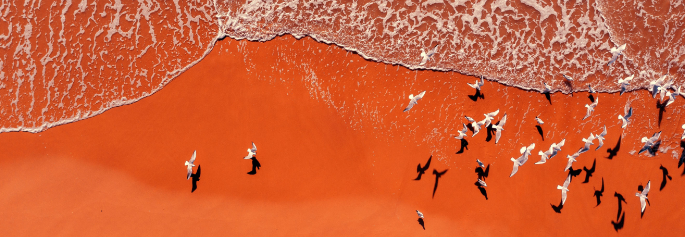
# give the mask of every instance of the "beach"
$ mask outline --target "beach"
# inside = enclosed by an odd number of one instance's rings
[[[478,78],[453,72],[419,70],[367,60],[338,46],[321,43],[307,37],[298,40],[287,34],[263,43],[221,39],[206,57],[152,95],[129,105],[116,107],[92,118],[57,126],[38,133],[14,132],[0,134],[0,171],[0,212],[9,217],[0,225],[6,236],[37,235],[82,236],[152,235],[317,236],[368,236],[384,234],[394,236],[440,236],[460,234],[477,236],[622,235],[676,235],[684,230],[677,224],[685,216],[679,198],[684,196],[682,171],[678,167],[684,98],[680,97],[666,108],[659,123],[659,109],[647,91],[592,94],[599,101],[596,111],[585,121],[585,104],[591,104],[587,91],[570,94],[552,93],[549,102],[543,94],[486,81],[481,91],[484,98],[471,100],[475,90],[467,85]],[[585,184],[586,171],[573,178],[562,213],[555,213],[550,205],[558,205],[561,197],[557,188],[567,178],[566,157],[583,146],[581,139],[600,132],[605,124],[608,132],[602,148],[581,154],[572,169],[589,168],[596,159],[596,170]],[[481,121],[483,114],[499,110],[495,123],[506,113],[508,117],[500,142],[488,141],[485,128],[473,137],[468,131],[468,150],[456,155],[460,141],[453,138],[469,116]],[[656,156],[637,154],[642,145],[640,139],[663,130],[661,146]],[[485,198],[476,186],[476,158],[490,166]],[[509,159],[520,157],[519,148],[536,143],[529,161],[511,178],[512,163]],[[196,173],[202,171],[194,191],[182,165],[193,153],[197,150]],[[559,154],[544,164],[534,165],[539,158],[538,152],[566,138],[566,142]],[[651,180],[650,204],[641,218],[637,187]],[[615,191],[625,196],[625,225],[618,231],[613,228],[618,206]],[[262,166],[255,175],[248,175],[252,162],[243,158],[253,141],[258,148],[257,157]],[[623,129],[617,116],[624,113],[626,103],[636,111],[629,125]],[[409,112],[402,112],[410,95],[425,91],[426,95]],[[417,164],[424,165],[431,155],[433,161],[421,180],[415,180]],[[592,193],[601,187],[602,178],[606,188],[598,207]],[[673,177],[661,192],[662,165]],[[612,160],[605,149],[615,147],[620,137],[620,150]],[[440,179],[434,197],[435,178],[432,170],[447,171]],[[416,209],[424,213],[425,230],[418,224]],[[544,120],[542,136],[536,129],[535,116]],[[569,86],[587,86],[579,82]]]

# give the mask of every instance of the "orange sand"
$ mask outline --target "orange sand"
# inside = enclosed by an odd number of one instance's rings
[[[626,94],[599,94],[601,107],[589,121],[580,121],[585,112],[583,105],[589,102],[585,93],[552,95],[552,106],[541,95],[487,82],[483,92],[487,98],[474,103],[465,96],[474,92],[466,84],[475,78],[451,73],[410,70],[363,60],[340,49],[305,39],[298,41],[287,35],[266,43],[221,41],[205,60],[193,67],[156,94],[131,105],[120,107],[86,120],[53,128],[39,134],[19,133],[0,134],[0,211],[5,217],[0,226],[3,236],[109,236],[197,235],[264,236],[296,235],[321,236],[442,236],[460,234],[482,236],[617,235],[610,222],[616,218],[617,202],[613,194],[616,190],[627,199],[625,228],[619,234],[677,235],[682,232],[684,182],[671,151],[682,152],[673,138],[679,134],[683,104],[682,98],[666,110],[661,128],[656,128],[654,102],[644,91]],[[318,54],[307,67],[322,80],[346,67],[330,63],[351,61],[349,68],[386,79],[372,89],[360,90],[353,94],[334,93],[332,100],[354,101],[386,89],[411,93],[427,89],[427,96],[407,115],[400,112],[408,100],[401,94],[387,100],[378,99],[380,113],[393,114],[382,124],[399,121],[394,128],[373,129],[373,123],[349,112],[339,111],[311,96],[299,70],[281,73],[277,70],[294,69],[273,54],[299,62],[301,56]],[[501,108],[497,121],[505,111],[510,116],[499,144],[485,141],[485,130],[469,140],[469,150],[457,156],[458,140],[446,140],[421,142],[419,136],[432,130],[429,120],[455,120],[453,134],[461,127],[462,113],[481,119],[480,114]],[[573,168],[589,167],[597,157],[597,170],[588,184],[582,184],[585,172],[572,181],[566,204],[560,215],[549,206],[560,202],[560,193],[555,186],[564,182],[566,157],[582,146],[581,138],[597,132],[605,122],[609,131],[603,148],[582,154]],[[664,146],[673,148],[652,158],[628,154],[640,145],[639,138],[664,129]],[[606,159],[606,148],[613,148],[622,130],[616,117],[629,98],[634,98],[635,122],[624,130],[620,154],[612,160]],[[202,170],[197,190],[191,194],[191,180],[185,180],[184,160],[188,160],[197,149],[197,164]],[[486,201],[475,186],[476,157],[490,165]],[[561,153],[544,165],[533,165],[539,158],[536,152],[565,137],[567,141]],[[533,142],[537,145],[529,161],[510,179],[511,157],[519,157],[518,149]],[[644,184],[652,179],[651,204],[641,220],[638,200],[634,195],[639,184]],[[242,159],[251,142],[256,142],[262,169],[254,176],[245,174],[251,169],[250,161]],[[423,179],[415,182],[417,164],[424,164],[433,151],[451,155],[435,158]],[[539,114],[545,119],[545,142],[535,131],[533,117]],[[658,190],[661,179],[660,163],[674,176],[663,191]],[[434,181],[433,169],[449,171],[441,178],[435,198],[431,198]],[[606,188],[601,205],[595,208],[594,188],[599,189],[603,176]],[[350,75],[335,82],[348,88],[361,79]],[[425,213],[426,231],[417,223],[416,209]],[[448,116],[425,112],[437,110],[456,114]],[[409,81],[413,83],[410,89],[395,86]],[[440,106],[450,103],[462,103],[447,110]],[[251,51],[247,57],[234,56]],[[440,97],[440,92],[455,96]]]

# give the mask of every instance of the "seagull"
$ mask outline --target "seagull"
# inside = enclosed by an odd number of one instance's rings
[[[486,187],[487,187],[487,185],[483,180],[479,179],[478,180],[477,182],[481,185],[479,186]]]
[[[474,84],[466,83],[473,88],[479,90],[480,92],[481,86],[485,85],[484,84],[484,81],[482,75],[480,81],[476,80],[476,82]]]
[[[667,106],[673,103],[675,103],[674,102],[678,95],[682,95],[681,91],[681,87],[679,86],[676,91],[673,92],[667,91],[666,94],[667,95],[669,99],[666,105]]]
[[[591,133],[590,137],[587,138],[583,138],[582,140],[585,144],[583,148],[580,150],[580,154],[581,153],[588,151],[591,145],[594,145],[593,140],[596,139],[595,135]]]
[[[619,114],[618,119],[622,120],[623,124],[622,123],[622,128],[624,128],[628,125],[629,119],[632,115],[633,114],[633,110],[632,107],[630,107],[625,116],[620,115]]]
[[[426,64],[437,51],[437,46],[439,45],[437,45],[430,50],[426,53],[423,48],[422,50],[421,48],[422,53],[420,55],[422,59],[419,65],[422,66]]]
[[[454,138],[462,140],[460,139],[462,139],[467,135],[468,129],[465,124],[462,123],[463,127],[463,129],[458,131],[459,135],[458,136],[454,136]]]
[[[650,184],[651,180],[650,180],[642,191],[642,193],[638,192],[636,192],[636,196],[639,197],[641,205],[641,213],[644,213],[644,211],[646,207],[646,201],[648,198],[647,196],[650,189]]]
[[[496,133],[496,138],[495,143],[497,144],[501,136],[501,131],[503,130],[503,126],[505,125],[507,117],[506,112],[503,117],[499,122],[498,124],[494,125],[492,125],[492,128],[495,129]]]
[[[528,159],[528,155],[530,155],[530,151],[534,149],[535,145],[534,143],[527,147],[522,147],[520,153],[521,151],[522,156],[517,159],[511,158],[511,159],[514,163],[512,172],[510,176],[511,177],[518,171],[518,167],[524,164],[525,164]]]
[[[660,94],[660,100],[663,101],[664,97],[668,91],[668,89],[672,87],[673,81],[673,79],[667,81],[662,85],[658,87],[658,90]]]
[[[416,210],[417,213],[420,219],[421,217],[423,220],[424,216],[423,213],[419,212],[421,211]]]
[[[418,100],[423,98],[423,95],[424,97],[426,91],[424,91],[422,92],[416,96],[415,96],[412,94],[411,93],[409,97],[410,101],[408,105],[404,110],[403,112],[407,112],[408,111],[416,104],[417,104]]]
[[[544,82],[542,82],[542,83],[544,87],[543,91],[542,92],[543,94],[548,93],[550,93],[552,90],[551,86],[548,85]]]
[[[565,139],[563,139],[559,144],[555,143],[554,143],[550,146],[549,150],[545,152],[541,151],[540,151],[537,153],[541,156],[541,160],[540,161],[535,163],[536,164],[542,164],[556,155],[561,149],[565,142]]]
[[[592,115],[592,113],[597,105],[598,103],[598,98],[596,98],[594,102],[591,104],[586,104],[585,107],[587,108],[587,112],[583,120],[587,118]]]
[[[668,75],[663,75],[663,76],[656,80],[650,82],[648,89],[652,94],[653,98],[655,98],[657,93],[660,91],[659,89],[663,84],[667,76]]]
[[[571,77],[564,74],[562,74],[563,77],[570,82],[574,81],[573,80],[573,78],[571,78]]]
[[[589,91],[588,89],[588,91],[590,94],[594,93],[598,93],[590,86],[592,85],[588,84]]]
[[[565,171],[566,171],[572,167],[572,163],[577,161],[576,158],[581,154],[580,149],[579,151],[575,153],[572,155],[567,155],[568,160],[567,165],[564,170]]]
[[[536,164],[542,164],[546,163],[546,162],[550,157],[550,156],[554,151],[553,147],[550,147],[550,150],[543,152],[541,149],[537,154],[541,156],[541,160],[535,163]]]
[[[608,63],[607,65],[611,65],[617,59],[619,55],[622,55],[622,51],[625,50],[626,46],[626,44],[624,44],[618,47],[612,47],[610,50],[610,51],[612,54],[612,58]]]
[[[540,125],[543,125],[544,123],[537,115],[535,118],[536,122]]]
[[[558,185],[557,188],[558,189],[560,189],[562,194],[562,205],[564,204],[567,198],[567,192],[569,191],[568,187],[571,181],[571,175],[570,173],[567,177],[567,178],[563,184],[563,186]]]
[[[656,144],[659,139],[661,132],[661,131],[657,133],[654,133],[652,137],[651,138],[643,137],[641,140],[642,143],[646,143],[645,144],[641,150],[637,153],[639,154],[645,151],[653,149],[651,148]]]
[[[485,168],[484,164],[478,159],[477,158],[477,162],[480,167]]]
[[[597,136],[596,135],[596,139],[598,139],[598,147],[595,149],[597,150],[603,146],[603,143],[605,139],[604,136],[606,136],[607,133],[606,126],[604,126],[604,129],[602,133]]]
[[[185,166],[187,166],[187,180],[190,179],[190,178],[192,174],[192,167],[195,167],[194,162],[196,158],[196,151],[194,151],[193,155],[192,155],[190,160],[189,161],[185,161]]]
[[[478,122],[471,118],[467,116],[465,116],[468,121],[470,122],[472,127],[473,127],[474,131],[472,137],[476,135],[479,132],[480,128],[480,124]]]
[[[488,127],[491,123],[492,119],[494,119],[494,115],[495,117],[499,112],[499,108],[498,110],[490,113],[484,114],[485,115],[485,119],[479,122],[480,125],[484,125],[484,127]]]
[[[253,158],[256,154],[257,150],[256,146],[253,141],[252,146],[252,148],[248,148],[247,150],[248,154],[244,159],[249,159]]]
[[[622,95],[626,90],[626,86],[630,84],[630,82],[634,77],[634,75],[632,75],[624,79],[618,79],[618,83],[621,87],[621,90],[620,95]]]

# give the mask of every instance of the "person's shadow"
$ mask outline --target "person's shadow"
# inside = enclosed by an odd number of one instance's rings
[[[536,128],[538,132],[542,138],[543,142],[544,140],[544,134],[543,130],[540,125],[536,125]]]
[[[476,93],[473,95],[468,95],[468,96],[471,100],[475,102],[480,98],[480,99],[484,99],[484,94],[482,94],[480,90],[476,90]]]
[[[196,173],[192,174],[191,173],[192,182],[192,186],[191,193],[195,191],[197,188],[197,182],[200,181],[201,172],[201,168],[199,164]]]
[[[257,170],[258,169],[262,166],[261,165],[257,159],[256,156],[254,156],[251,158],[252,162],[252,170],[246,174],[252,175],[256,174]]]
[[[672,180],[672,178],[669,174],[667,169],[661,165],[660,168],[662,171],[662,175],[663,179],[661,183],[660,188],[659,190],[662,191],[666,185],[667,183],[667,179],[670,180]]]
[[[464,149],[468,150],[468,144],[469,144],[467,140],[466,141],[466,136],[463,138],[459,140],[461,140],[460,145],[460,150],[455,153],[457,154],[461,154],[466,150]]]
[[[620,136],[616,145],[612,150],[612,148],[608,148],[607,151],[608,154],[609,152],[609,156],[606,158],[611,160],[612,159],[617,155],[621,145],[621,142],[622,136]]]
[[[477,181],[476,180],[475,184],[479,190],[482,195],[486,198],[487,201],[488,199],[487,190]]]
[[[658,124],[659,128],[662,121],[663,115],[664,111],[665,113],[666,105],[668,101],[664,101],[662,104],[658,99],[656,102],[656,108],[660,109],[659,110]]]

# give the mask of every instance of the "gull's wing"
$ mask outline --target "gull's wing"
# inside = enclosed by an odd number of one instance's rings
[[[469,131],[468,130],[467,126],[463,123],[462,122],[463,128],[461,131],[465,134]]]
[[[633,112],[633,111],[632,107],[630,107],[627,113],[624,117],[626,120],[632,116]]]
[[[257,148],[255,144],[254,143],[253,141],[252,143],[253,146],[252,151],[255,152],[257,151]]]
[[[547,158],[547,154],[541,151],[540,150],[538,154],[541,156],[541,160],[535,163],[536,164],[542,164],[546,162]]]
[[[187,180],[190,179],[190,178],[192,174],[192,166],[188,166],[187,169]]]
[[[527,150],[528,152],[532,151],[535,147],[535,143],[532,143],[531,145],[527,147]]]
[[[589,115],[590,117],[594,109],[591,106],[586,104],[587,110],[586,114],[583,119],[583,120],[589,117]]]
[[[426,91],[424,91],[420,93],[415,97],[417,101],[419,99],[420,99],[425,95]]]
[[[196,158],[196,151],[194,151],[193,155],[192,155],[190,160],[189,161],[190,164],[194,164],[194,162]]]
[[[567,177],[567,178],[563,184],[564,189],[565,188],[569,188],[568,187],[571,181],[572,176],[571,175],[570,173]]]
[[[482,76],[481,75],[480,81],[477,81],[478,86],[483,86],[484,84],[484,80]]]
[[[414,100],[412,99],[409,103],[407,107],[403,110],[403,112],[407,112],[408,111],[416,104],[416,100]]]
[[[563,140],[556,145],[557,149],[556,147],[557,150],[561,150],[561,147],[564,146],[565,142],[565,139],[561,139]]]
[[[480,167],[484,167],[484,164],[478,159],[477,158],[477,162]]]
[[[603,144],[604,138],[602,137],[598,137],[598,147],[595,149],[597,150],[603,146]]]
[[[604,127],[603,132],[598,136],[603,137],[607,135],[607,133],[606,127],[604,124]]]
[[[643,195],[647,195],[650,189],[650,185],[651,181],[650,179],[645,187],[642,192]]]
[[[526,147],[525,146],[520,149],[520,154],[522,154],[526,151]]]
[[[562,190],[562,205],[566,203],[565,202],[567,198],[567,192],[564,190]]]
[[[497,144],[501,136],[501,130],[497,129],[499,130],[496,130],[496,139],[495,143]],[[685,137],[685,134],[684,135]]]
[[[499,108],[498,110],[487,114],[485,115],[489,117],[493,117],[496,116],[499,112]]]
[[[467,116],[465,116],[466,119],[471,123],[477,122],[475,120]]]
[[[516,172],[517,174],[518,169],[518,165],[515,161],[514,163],[513,167],[512,172],[510,175],[511,178]]]
[[[527,161],[528,160],[528,156],[526,155],[524,155],[522,156],[515,160],[517,160],[517,161],[520,165],[524,165]]]
[[[646,202],[645,198],[641,197],[640,198],[641,208],[641,212],[643,213],[646,207]]]
[[[467,83],[469,86],[475,89],[479,89],[479,87],[476,82],[476,84]]]
[[[497,126],[503,127],[505,125],[507,117],[507,116],[506,112],[503,117],[499,122],[499,125]],[[685,127],[684,128],[685,130]]]

